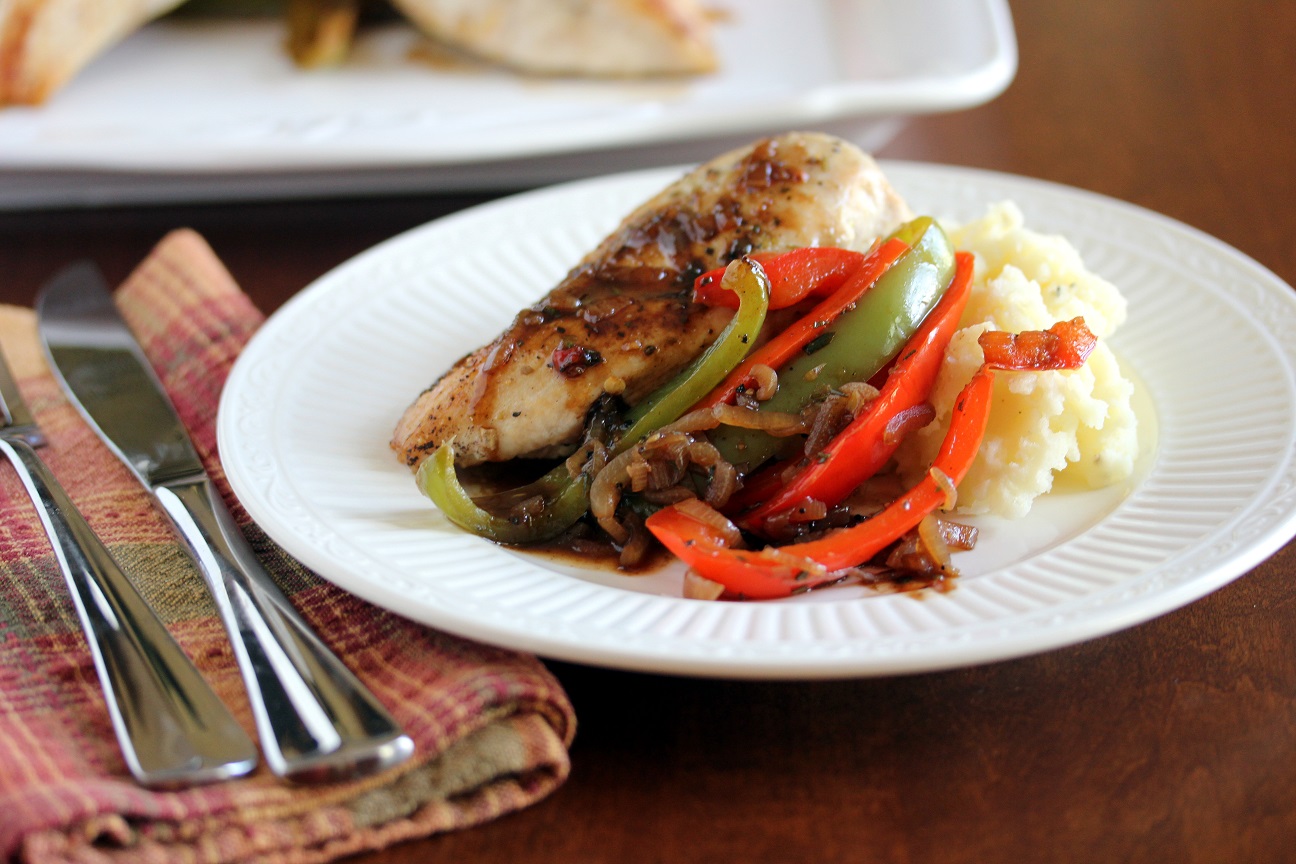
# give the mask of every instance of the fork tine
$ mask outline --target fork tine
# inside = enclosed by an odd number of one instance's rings
[[[46,442],[46,438],[37,425],[20,393],[13,375],[0,346],[0,412],[3,416],[3,426],[10,428],[12,433],[21,436],[26,442],[35,447],[43,446]]]

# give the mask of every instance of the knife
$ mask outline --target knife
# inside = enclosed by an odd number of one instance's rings
[[[137,341],[117,311],[107,285],[95,265],[83,261],[65,268],[40,290],[36,304],[41,336],[52,368],[72,400],[98,434],[149,491],[184,542],[203,575],[228,633],[248,693],[267,766],[277,775],[300,783],[362,776],[396,765],[413,753],[413,744],[383,706],[311,630],[257,559],[215,489],[183,425]]]

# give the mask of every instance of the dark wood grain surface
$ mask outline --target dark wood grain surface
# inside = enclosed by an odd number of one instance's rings
[[[551,664],[575,703],[580,723],[570,780],[546,801],[488,825],[354,859],[365,864],[431,862],[779,862],[783,861],[974,862],[1278,862],[1296,858],[1296,548],[1291,546],[1204,600],[1120,633],[1038,656],[956,671],[873,680],[791,683],[701,681]],[[879,155],[990,168],[1075,185],[1152,208],[1218,237],[1256,259],[1290,284],[1296,281],[1296,3],[1126,0],[1024,0],[1013,6],[1021,57],[1017,78],[1003,97],[974,110],[912,120]],[[267,310],[353,254],[404,229],[488,197],[431,197],[0,214],[0,300],[28,303],[40,282],[66,260],[91,255],[119,280],[168,229],[186,224],[203,232],[246,290]]]

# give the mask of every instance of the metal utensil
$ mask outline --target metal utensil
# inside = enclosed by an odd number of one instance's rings
[[[186,431],[148,361],[114,305],[108,288],[95,266],[83,262],[63,270],[42,289],[36,302],[42,337],[52,366],[73,400],[102,437],[151,493],[185,542],[201,570],[228,631],[248,691],[267,764],[275,774],[300,781],[335,779],[381,770],[408,758],[414,746],[379,702],[311,630],[260,563],[216,492]]]
[[[246,774],[256,766],[257,747],[209,686],[79,512],[55,477],[33,449],[47,443],[24,402],[3,355],[0,351],[0,450],[13,464],[37,510],[68,585],[102,685],[115,733],[131,774],[144,786],[168,788],[221,780]]]

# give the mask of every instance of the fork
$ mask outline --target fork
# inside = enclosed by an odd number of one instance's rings
[[[118,742],[131,775],[142,785],[153,788],[175,788],[242,776],[252,770],[258,761],[255,744],[197,670],[85,520],[35,449],[47,443],[24,401],[0,349],[0,452],[12,463],[33,502],[64,575],[92,655]]]

